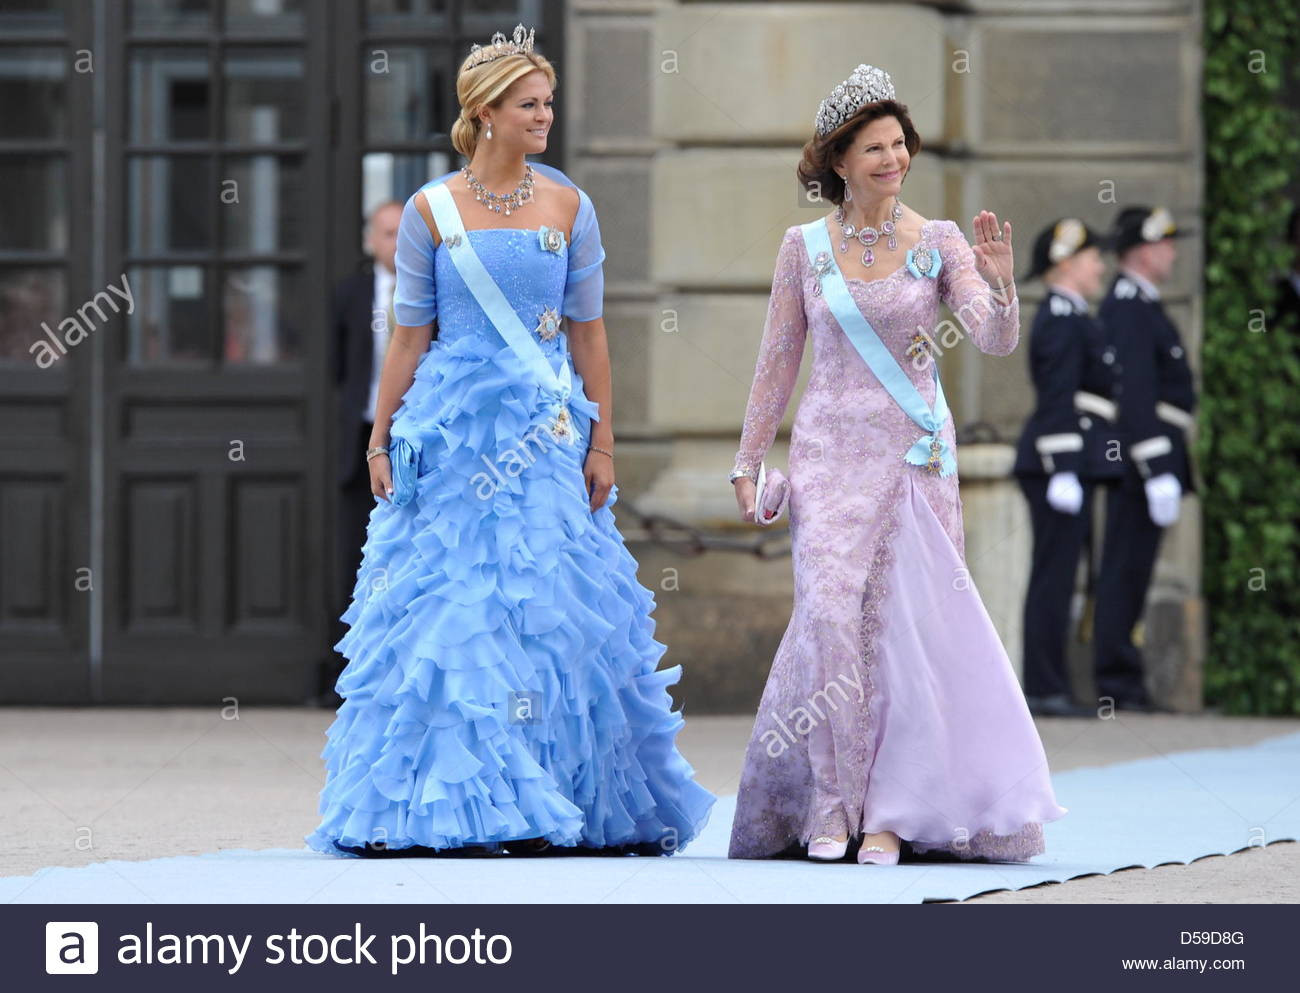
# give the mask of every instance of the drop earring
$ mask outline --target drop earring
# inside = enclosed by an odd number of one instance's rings
[[[845,201],[852,201],[853,197],[848,183],[846,177],[841,177],[844,181],[845,188],[845,192],[844,197]]]
[[[490,140],[493,136],[491,123],[490,121],[487,123],[485,137]]]

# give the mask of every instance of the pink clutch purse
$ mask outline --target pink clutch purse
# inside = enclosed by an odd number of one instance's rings
[[[764,463],[760,463],[755,494],[755,522],[762,526],[769,526],[779,519],[788,505],[790,484],[788,480],[777,467],[767,471]]]

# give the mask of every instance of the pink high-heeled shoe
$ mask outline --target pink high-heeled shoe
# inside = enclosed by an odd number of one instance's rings
[[[808,857],[813,860],[831,862],[841,860],[847,851],[848,839],[838,840],[828,836],[821,836],[811,840],[808,847]]]
[[[865,845],[859,848],[857,855],[857,864],[898,865],[900,850],[888,851],[879,845]]]

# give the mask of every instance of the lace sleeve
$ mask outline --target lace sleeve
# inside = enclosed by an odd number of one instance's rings
[[[801,231],[797,225],[788,229],[779,250],[764,329],[759,348],[754,378],[749,395],[739,449],[735,457],[734,470],[746,472],[756,478],[759,465],[774,440],[798,377],[806,336],[806,320],[803,291],[805,249]]]
[[[1019,301],[1013,281],[1007,289],[1004,302],[977,271],[974,251],[956,222],[947,221],[939,245],[943,263],[938,279],[940,297],[983,353],[1008,356],[1015,348],[1019,339]]]

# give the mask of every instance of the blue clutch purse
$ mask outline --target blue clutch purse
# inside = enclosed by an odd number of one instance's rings
[[[404,437],[399,436],[391,439],[388,450],[394,491],[390,498],[390,503],[395,507],[401,507],[410,501],[414,494],[419,467],[420,449],[419,445]]]

